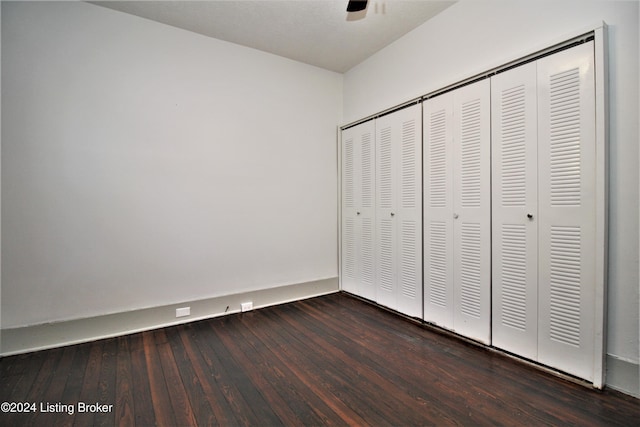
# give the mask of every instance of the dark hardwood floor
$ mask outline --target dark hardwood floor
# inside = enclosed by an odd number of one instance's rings
[[[1,426],[95,425],[188,426],[354,425],[393,426],[442,425],[568,426],[638,426],[640,422],[640,400],[610,390],[598,391],[558,378],[497,353],[436,332],[344,294],[335,294],[299,302],[148,332],[0,359],[0,402],[36,403],[36,410],[28,413],[0,413]]]

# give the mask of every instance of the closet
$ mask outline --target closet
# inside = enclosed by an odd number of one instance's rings
[[[341,282],[344,290],[480,342],[593,382],[596,387],[603,386],[606,271],[606,74],[602,29],[487,74],[473,81],[425,97],[421,102],[342,130],[342,211]]]
[[[342,234],[341,280],[343,290],[371,300],[409,316],[422,318],[422,249],[421,124],[421,105],[415,104],[378,118],[362,123],[342,131]]]
[[[596,254],[596,174],[594,49],[593,42],[588,42],[492,77],[493,228],[493,345],[591,381],[594,369],[597,259]]]
[[[491,330],[490,259],[491,220],[490,215],[491,202],[490,197],[490,81],[486,79],[424,101],[424,194],[424,320],[490,345]]]

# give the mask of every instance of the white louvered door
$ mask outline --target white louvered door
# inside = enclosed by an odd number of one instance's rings
[[[399,166],[398,171],[400,175],[397,189],[398,193],[397,203],[398,227],[398,279],[399,287],[397,307],[398,311],[414,317],[422,317],[422,169],[421,165],[422,157],[422,116],[421,105],[414,105],[397,112],[401,132],[399,148]]]
[[[376,256],[377,302],[405,314],[416,317],[422,317],[422,228],[421,147],[421,105],[413,105],[382,117],[376,120],[376,225],[377,247]]]
[[[538,60],[539,210],[539,293],[538,360],[542,363],[589,380],[594,380],[594,328],[596,280],[596,173],[594,60],[593,41]]]
[[[454,116],[453,137],[454,142],[453,181],[454,255],[453,259],[454,279],[454,321],[455,329],[458,333],[488,344],[491,340],[491,197],[490,177],[491,173],[490,81],[485,80],[463,87],[453,92],[453,112]]]
[[[453,128],[453,94],[450,92],[428,100],[424,104],[424,116],[423,120],[424,130],[423,145],[424,167],[424,320],[446,328],[453,329],[453,230]]]
[[[485,343],[490,343],[491,329],[490,246],[491,242],[490,169],[490,83],[485,80],[461,88],[426,101],[424,109],[424,162],[425,166],[424,183],[425,193],[424,214],[425,252],[424,267],[425,287],[424,302],[425,308],[424,319],[463,335]]]
[[[342,289],[346,291],[375,301],[376,290],[374,261],[375,229],[374,215],[375,211],[375,126],[373,120],[342,131],[342,244],[341,271]]]
[[[357,294],[359,289],[359,276],[358,272],[359,268],[359,240],[356,235],[357,222],[356,213],[356,183],[359,179],[356,170],[355,160],[357,156],[356,152],[356,132],[353,127],[342,132],[342,208],[341,241],[341,288],[346,291]]]
[[[594,364],[603,362],[595,356],[595,319],[597,306],[604,303],[596,298],[596,269],[601,261],[596,258],[596,193],[595,90],[593,42],[588,42],[492,77],[493,220],[493,345],[587,380],[594,381],[594,373],[602,370]]]
[[[537,129],[537,69],[535,61],[498,75],[491,79],[492,105],[492,232],[493,263],[492,272],[492,345],[533,360],[537,359],[538,248]]]
[[[377,120],[376,137],[376,185],[377,191],[376,196],[376,230],[377,240],[375,261],[377,276],[376,302],[393,309],[397,307],[396,289],[397,265],[395,261],[397,257],[396,222],[394,217],[396,209],[394,188],[397,182],[396,157],[392,136],[393,124],[388,120]]]

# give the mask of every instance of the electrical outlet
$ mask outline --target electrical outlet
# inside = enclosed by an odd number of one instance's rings
[[[245,303],[241,303],[241,312],[244,312],[249,311],[253,309],[253,303],[251,302],[247,302]]]
[[[184,307],[180,308],[177,308],[176,311],[176,317],[182,317],[189,316],[190,314],[190,307]]]

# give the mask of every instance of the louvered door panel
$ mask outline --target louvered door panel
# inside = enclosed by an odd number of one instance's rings
[[[529,63],[491,78],[492,104],[492,276],[492,345],[534,360],[537,360],[537,325],[538,321],[537,304],[538,293],[537,234],[538,215],[537,208],[537,88],[536,63]]]
[[[378,274],[377,302],[388,307],[411,316],[420,317],[422,313],[422,276],[421,263],[422,257],[421,210],[422,206],[421,177],[421,126],[420,105],[414,105],[382,117],[376,120],[376,153],[377,191],[376,213],[378,244],[376,261]]]
[[[594,315],[596,283],[595,232],[596,226],[595,189],[596,152],[595,141],[595,106],[593,41],[538,60],[539,201],[539,336],[538,360],[542,363],[589,380],[593,380],[594,364]]]
[[[376,209],[376,233],[378,237],[376,252],[376,266],[378,282],[376,292],[376,301],[380,304],[393,309],[397,308],[397,266],[395,260],[397,256],[396,222],[394,217],[395,213],[396,195],[394,190],[397,185],[397,169],[395,165],[397,161],[397,149],[392,138],[394,123],[390,120],[376,119],[376,186],[377,190]]]
[[[357,160],[359,156],[358,129],[352,128],[342,131],[342,214],[341,237],[341,286],[344,290],[358,295],[360,270],[359,259],[359,234],[357,230],[359,226],[359,219],[357,219],[357,201],[358,197],[359,165]]]
[[[365,127],[360,131],[359,170],[360,176],[359,209],[356,214],[360,222],[359,226],[360,238],[359,245],[360,265],[361,269],[360,276],[360,285],[358,294],[363,297],[374,301],[376,297],[375,258],[375,228],[374,224],[375,210],[375,123],[371,121],[360,125]]]
[[[423,122],[424,126],[423,146],[424,167],[424,320],[449,329],[453,329],[453,182],[452,174],[453,112],[453,96],[451,92],[428,100],[423,104],[424,112]]]
[[[454,253],[453,260],[454,282],[454,329],[461,334],[485,343],[490,343],[491,335],[491,292],[490,285],[491,257],[490,246],[491,242],[490,155],[490,84],[487,79],[464,87],[453,92],[453,212],[453,239]]]
[[[375,299],[375,280],[374,257],[375,235],[374,219],[375,207],[375,164],[374,121],[369,121],[348,129],[342,132],[342,223],[341,246],[341,284],[343,290],[371,299]]]
[[[398,278],[399,284],[397,306],[399,312],[415,317],[422,317],[422,166],[422,117],[420,105],[414,105],[394,113],[398,118],[400,132],[398,173],[400,178],[398,182],[398,204],[397,211],[399,252],[398,267]]]

